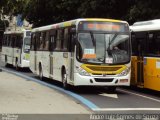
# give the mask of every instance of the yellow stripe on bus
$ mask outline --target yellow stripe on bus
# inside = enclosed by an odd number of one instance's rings
[[[119,20],[109,19],[99,19],[97,18],[93,19],[95,18],[92,19],[88,18],[85,20],[90,21],[96,21],[109,22],[123,22]]]
[[[64,27],[71,26],[71,22],[65,22],[64,25]]]

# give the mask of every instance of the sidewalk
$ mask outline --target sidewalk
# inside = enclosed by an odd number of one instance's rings
[[[32,81],[28,81],[24,79],[8,73],[4,72],[0,72],[0,113],[14,113],[23,114],[21,113],[28,114],[84,114],[91,113],[84,106],[80,104],[75,102],[72,98],[68,97],[65,95],[45,86],[43,86],[37,83]]]

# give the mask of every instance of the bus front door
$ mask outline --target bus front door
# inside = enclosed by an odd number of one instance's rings
[[[140,39],[138,41],[138,49],[137,64],[137,86],[139,87],[143,87],[144,85],[144,68],[143,64],[144,64],[143,49],[144,47],[143,46],[143,42],[142,41],[144,40]]]

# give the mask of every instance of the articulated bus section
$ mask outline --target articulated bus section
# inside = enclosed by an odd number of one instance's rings
[[[154,90],[160,91],[160,58],[144,57],[143,60],[138,60],[138,57],[134,56],[132,58],[132,67],[131,84],[133,85],[137,85],[138,87],[151,89]]]
[[[132,32],[132,67],[131,84],[142,88],[147,88],[153,90],[160,91],[160,20],[152,20],[150,21],[138,22],[134,24],[130,28]]]

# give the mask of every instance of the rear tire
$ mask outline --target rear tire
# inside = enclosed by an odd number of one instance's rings
[[[43,80],[43,76],[42,67],[43,66],[39,65],[39,76],[40,80]]]
[[[19,71],[18,60],[16,60],[15,65],[16,72],[17,71]]]
[[[7,67],[8,67],[7,58],[6,54],[5,57],[5,61],[4,66]]]
[[[67,77],[66,70],[63,70],[62,73],[62,80],[63,88],[67,90],[69,89],[69,84],[67,82]]]

